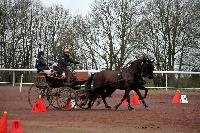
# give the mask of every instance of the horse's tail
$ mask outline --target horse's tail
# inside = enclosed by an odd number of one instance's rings
[[[91,84],[93,80],[95,73],[93,74],[89,77],[85,83],[85,90],[88,97],[90,96],[91,92]]]

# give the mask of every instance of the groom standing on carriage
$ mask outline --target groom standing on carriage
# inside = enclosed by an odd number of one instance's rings
[[[68,65],[69,67],[71,63],[76,64],[74,65],[79,64],[80,64],[79,62],[74,60],[70,57],[71,51],[71,49],[69,48],[64,48],[63,53],[60,57],[59,55],[58,62],[58,66],[64,71],[66,78],[66,80],[69,84],[71,79],[72,81],[73,79],[73,75],[71,71],[69,70]]]
[[[44,58],[44,53],[45,52],[42,51],[38,52],[38,53],[36,61],[35,68],[37,69],[37,73],[43,73],[50,74],[48,73],[50,72],[45,70],[50,70]]]

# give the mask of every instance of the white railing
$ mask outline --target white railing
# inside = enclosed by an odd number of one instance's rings
[[[200,72],[193,72],[179,71],[154,71],[155,74],[165,74],[166,84],[165,88],[167,92],[168,88],[168,75],[166,74],[200,74]],[[196,88],[199,89],[200,89],[200,88]]]
[[[155,71],[152,73],[157,74],[165,74],[166,84],[165,88],[167,92],[167,89],[171,87],[168,87],[168,82],[167,78],[168,80],[168,75],[166,74],[200,74],[200,72],[194,72],[178,71]],[[11,71],[13,72],[13,76],[12,83],[14,87],[15,83],[15,72],[18,71],[27,71],[31,72],[29,71],[35,72],[38,70],[36,69],[0,69],[0,71]],[[99,70],[75,70],[75,72],[82,72],[95,73],[101,71]],[[22,81],[23,75],[22,73],[21,77],[21,81]],[[164,88],[162,87],[153,87],[155,88]],[[1,83],[10,83],[8,82],[0,82]],[[22,83],[25,84],[31,84],[29,83]],[[148,87],[151,88],[152,88],[152,87]],[[196,88],[199,89],[200,89],[200,88]]]

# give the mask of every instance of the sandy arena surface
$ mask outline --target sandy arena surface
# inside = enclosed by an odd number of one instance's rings
[[[188,104],[181,104],[175,105],[170,103],[175,94],[175,90],[168,91],[164,91],[149,90],[148,96],[145,100],[149,106],[148,110],[144,108],[142,104],[134,106],[135,110],[129,111],[126,107],[122,106],[120,108],[117,112],[112,109],[104,109],[103,102],[98,106],[93,106],[93,108],[89,110],[78,109],[78,108],[72,111],[64,111],[58,110],[51,108],[46,111],[48,112],[37,113],[33,113],[27,99],[27,92],[30,87],[23,87],[21,94],[19,90],[19,86],[14,87],[10,86],[0,86],[0,109],[1,115],[5,110],[8,114],[8,121],[7,126],[10,131],[11,125],[11,120],[20,119],[25,133],[132,133],[196,133],[200,133],[200,92],[193,92],[185,91],[181,90],[181,94],[186,94],[189,102]],[[112,98],[108,98],[107,101],[112,107],[119,102],[122,97],[123,91],[118,91],[113,94]]]

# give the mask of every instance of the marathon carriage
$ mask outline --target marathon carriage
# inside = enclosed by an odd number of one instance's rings
[[[56,71],[52,71],[51,74],[41,73],[37,73],[34,75],[35,79],[34,83],[30,88],[28,92],[28,100],[32,108],[34,102],[35,103],[38,100],[39,94],[43,100],[44,101],[47,108],[51,106],[52,106],[57,109],[69,110],[73,110],[76,107],[83,108],[83,109],[87,108],[87,99],[84,84],[87,80],[88,76],[88,72],[74,72],[74,70],[70,70],[73,72],[73,78],[74,80],[67,84],[65,83],[65,79],[61,72]],[[71,107],[67,107],[68,105],[69,103]]]

